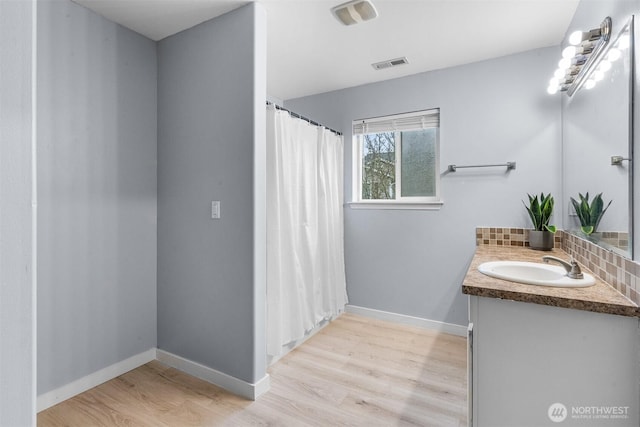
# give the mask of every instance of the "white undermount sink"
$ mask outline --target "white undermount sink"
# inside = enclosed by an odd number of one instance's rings
[[[561,266],[538,263],[518,261],[494,261],[481,264],[477,269],[484,274],[493,277],[514,282],[525,284],[555,287],[587,287],[595,284],[595,280],[592,275],[585,273],[583,279],[573,279],[568,277],[565,269]]]

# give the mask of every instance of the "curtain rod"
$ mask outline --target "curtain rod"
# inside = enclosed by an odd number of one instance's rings
[[[273,105],[276,109],[288,112],[291,116],[300,119],[309,123],[316,126],[322,127],[338,135],[338,136],[342,136],[342,132],[333,129],[316,122],[292,111],[278,105],[270,101],[266,101],[266,105]]]

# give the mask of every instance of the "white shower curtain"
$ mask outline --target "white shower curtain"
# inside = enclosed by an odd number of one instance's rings
[[[267,354],[273,357],[281,355],[284,346],[300,339],[322,321],[334,317],[342,311],[347,302],[344,261],[343,212],[343,138],[324,128],[307,123],[269,105],[267,109]]]

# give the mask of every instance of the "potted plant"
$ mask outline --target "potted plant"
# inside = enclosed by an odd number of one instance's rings
[[[529,247],[533,249],[546,250],[551,250],[554,246],[554,235],[556,231],[556,227],[549,224],[551,216],[553,212],[554,203],[554,199],[550,193],[547,195],[541,192],[539,200],[537,195],[532,196],[528,193],[529,205],[525,206],[535,229],[529,231]]]
[[[581,226],[581,230],[584,234],[589,235],[595,232],[604,214],[612,202],[611,200],[605,207],[602,198],[602,193],[597,194],[593,199],[591,203],[589,201],[589,193],[587,192],[584,196],[579,193],[579,202],[571,197],[571,202],[579,219]]]

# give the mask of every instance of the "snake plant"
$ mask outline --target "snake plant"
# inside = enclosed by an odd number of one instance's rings
[[[580,221],[582,232],[588,235],[595,232],[604,214],[610,205],[612,201],[609,201],[605,208],[602,198],[602,193],[597,194],[590,203],[589,200],[589,193],[587,192],[584,196],[579,193],[579,202],[573,198],[570,198],[571,202]]]
[[[554,198],[549,192],[548,196],[541,192],[539,200],[537,195],[532,196],[528,193],[529,203],[529,207],[523,202],[532,221],[535,231],[547,231],[555,233],[557,228],[553,225],[549,225],[550,219],[553,212],[554,204]]]

